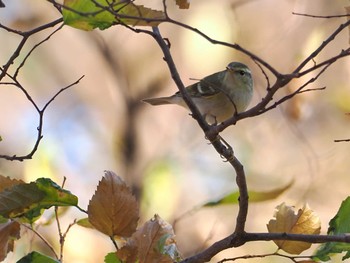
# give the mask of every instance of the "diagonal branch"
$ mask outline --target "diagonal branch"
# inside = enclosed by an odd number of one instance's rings
[[[12,161],[23,161],[27,159],[31,159],[37,150],[40,143],[43,137],[44,114],[49,105],[63,92],[68,89],[78,84],[84,76],[83,76],[71,84],[65,87],[60,89],[43,107],[42,109],[39,108],[28,92],[17,80],[13,79],[14,83],[10,83],[16,86],[21,90],[37,111],[39,120],[38,119],[37,135],[36,140],[32,149],[28,154],[19,156],[15,155],[0,155],[0,159],[4,159]]]
[[[206,135],[206,136],[218,153],[232,165],[236,173],[236,181],[240,192],[239,203],[239,211],[236,220],[236,227],[233,235],[239,237],[244,234],[244,229],[248,211],[248,192],[244,169],[243,166],[235,156],[230,145],[224,143],[224,142],[218,134],[210,132],[210,126],[206,123],[204,119],[188,94],[182,81],[178,73],[170,52],[168,45],[162,37],[158,28],[154,27],[152,33],[148,32],[157,42],[162,50],[164,55],[164,58],[168,66],[174,81],[179,89],[192,113],[192,115],[196,120]],[[241,238],[236,238],[233,243],[237,246],[242,245],[245,241]],[[232,239],[230,236],[228,244],[232,243]]]
[[[56,20],[38,27],[34,29],[24,32],[12,29],[0,23],[0,28],[1,28],[11,33],[13,33],[22,36],[22,39],[18,45],[16,49],[12,54],[7,63],[1,68],[0,69],[1,73],[0,74],[0,81],[4,78],[8,71],[8,70],[15,60],[19,55],[25,44],[29,38],[31,36],[48,28],[53,27],[62,22],[63,20],[64,19],[60,18]]]
[[[17,68],[13,76],[16,79],[18,75],[20,70],[25,64],[27,60],[34,51],[36,49],[42,44],[49,40],[52,36],[60,30],[62,29],[64,24],[60,24],[62,25],[59,27],[51,33],[44,39],[38,43],[34,45],[30,51],[27,54],[24,58],[23,60]]]

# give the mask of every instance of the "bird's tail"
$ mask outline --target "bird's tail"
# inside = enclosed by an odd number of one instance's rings
[[[171,99],[171,97],[162,97],[158,98],[154,98],[144,99],[142,101],[152,105],[158,105],[171,104],[173,103]]]

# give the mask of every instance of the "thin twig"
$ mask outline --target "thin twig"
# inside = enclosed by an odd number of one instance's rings
[[[13,79],[14,83],[13,85],[15,85],[24,93],[26,97],[31,103],[34,107],[38,113],[39,117],[39,123],[37,129],[37,136],[36,140],[32,149],[28,154],[19,156],[15,155],[0,155],[0,159],[4,159],[12,161],[22,161],[27,159],[31,159],[37,150],[41,141],[43,137],[44,114],[49,105],[63,92],[73,86],[78,84],[84,76],[81,76],[80,78],[73,83],[61,89],[44,105],[42,109],[39,108],[28,92],[18,81]]]
[[[276,252],[272,253],[262,254],[256,254],[239,256],[232,258],[226,258],[217,262],[217,263],[221,263],[231,261],[231,262],[236,261],[242,259],[250,259],[263,258],[275,256],[286,258],[290,259],[292,262],[300,262],[300,258],[301,259],[310,259],[313,257],[311,256],[304,255],[302,256],[295,256],[287,255]],[[297,261],[298,259],[299,261]]]
[[[302,13],[292,12],[293,15],[303,16],[313,18],[319,18],[323,19],[338,18],[349,17],[350,15],[350,14],[334,15],[323,16],[321,15],[312,15],[304,13]]]
[[[110,235],[110,240],[111,240],[113,244],[117,251],[119,249],[118,245],[114,238],[111,236]]]
[[[27,31],[24,32],[12,29],[0,23],[0,28],[2,28],[11,33],[13,33],[22,36],[22,39],[18,45],[16,49],[12,54],[12,55],[9,59],[6,64],[2,67],[0,75],[0,82],[6,74],[7,74],[8,70],[18,56],[19,56],[22,49],[29,38],[30,37],[35,34],[42,31],[55,26],[63,21],[63,20],[64,19],[60,18],[48,23],[40,26],[31,30]]]
[[[76,224],[77,220],[75,218],[74,221],[68,225],[68,226],[65,232],[63,234],[62,232],[60,228],[60,226],[59,228],[60,246],[60,262],[63,262],[63,254],[65,242],[66,237],[71,228]],[[56,220],[59,227],[59,221],[58,215],[56,209],[59,207],[55,207]]]
[[[317,55],[319,55],[322,50],[333,40],[334,40],[336,36],[346,28],[348,28],[350,24],[350,20],[340,25],[329,37],[324,40],[318,48],[317,48],[305,59],[300,64],[293,72],[295,74],[299,73],[304,67],[307,63],[314,59]],[[312,68],[316,69],[317,65],[313,67]],[[319,67],[323,66],[319,64],[318,67]],[[304,74],[308,73],[306,70]],[[327,64],[329,63],[327,62],[323,62]],[[348,55],[350,54],[346,54],[346,56]]]
[[[60,262],[62,262],[63,256],[63,252],[64,240],[62,232],[59,218],[58,213],[58,206],[55,206],[54,210],[56,222],[59,235],[60,251],[60,259],[59,257]]]
[[[30,230],[31,231],[40,238],[49,249],[54,255],[56,259],[59,259],[59,257],[52,246],[51,245],[42,235],[31,226],[26,225],[28,224],[20,223],[22,226]]]
[[[350,142],[350,139],[335,139],[334,142]]]
[[[56,29],[44,39],[32,47],[32,48],[27,54],[24,58],[23,60],[17,68],[14,74],[13,73],[13,78],[15,78],[16,79],[18,75],[20,70],[25,64],[27,60],[34,51],[36,49],[42,44],[49,40],[52,36],[60,30],[62,29],[64,24],[62,22],[61,26]]]

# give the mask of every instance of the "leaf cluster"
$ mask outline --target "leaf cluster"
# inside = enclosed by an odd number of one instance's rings
[[[138,228],[137,227],[139,216],[139,206],[129,187],[114,172],[106,171],[105,175],[99,183],[95,192],[90,201],[86,212],[89,217],[78,220],[77,224],[81,226],[94,229],[108,236],[116,247],[116,251],[106,256],[106,262],[115,262],[109,261],[112,257],[118,262],[172,262],[180,260],[175,240],[175,236],[171,225],[163,220],[157,215]],[[75,195],[59,186],[50,179],[46,178],[40,178],[33,182],[27,183],[0,175],[1,186],[0,193],[0,261],[4,260],[8,252],[13,251],[14,241],[20,238],[20,226],[26,226],[34,231],[33,225],[44,212],[52,207],[75,207],[84,212],[78,205],[78,199]],[[56,260],[34,251],[17,262],[59,262],[59,255]],[[65,234],[61,236],[61,246],[63,246]]]
[[[138,227],[139,213],[139,206],[130,189],[121,178],[111,171],[106,171],[89,203],[87,211],[85,211],[78,206],[78,198],[69,191],[64,189],[48,178],[40,178],[33,182],[28,183],[0,175],[0,216],[1,220],[0,229],[0,261],[5,260],[7,253],[14,250],[14,241],[20,238],[20,228],[24,226],[31,229],[36,233],[33,226],[44,211],[53,207],[75,207],[89,215],[75,222],[82,227],[92,228],[108,236],[117,250],[106,255],[105,262],[176,262],[181,261],[180,253],[177,247],[173,227],[158,215]],[[270,234],[279,233],[284,233],[286,239],[272,240],[276,243],[278,250],[282,250],[290,254],[299,254],[310,248],[312,242],[307,242],[307,237],[320,234],[321,224],[318,216],[307,205],[295,212],[294,208],[283,203],[276,207],[274,217],[267,225],[268,230]],[[350,196],[342,204],[338,212],[329,224],[328,235],[332,236],[350,232],[348,221],[348,216],[350,212]],[[327,242],[319,247],[313,256],[304,256],[315,261],[327,261],[335,253],[347,252],[343,259],[349,258],[350,248],[349,243]],[[36,251],[32,251],[17,262],[58,262],[59,258],[53,259]],[[290,234],[305,236],[305,241],[299,241],[287,240]],[[219,203],[211,202],[211,206],[227,204],[227,202]],[[282,255],[285,257],[294,258],[293,256]],[[278,255],[276,252],[268,255]],[[260,258],[263,255],[255,255]],[[68,230],[61,238],[67,234]]]

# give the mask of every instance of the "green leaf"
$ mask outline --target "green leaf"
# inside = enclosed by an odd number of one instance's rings
[[[35,182],[19,184],[7,188],[0,193],[0,215],[6,218],[12,218],[21,217],[32,222],[41,215],[43,209],[47,209],[53,206],[76,206],[78,201],[77,197],[68,191],[63,189],[50,179],[46,178],[38,178]]]
[[[28,254],[24,257],[17,261],[17,263],[59,263],[59,261],[57,260],[55,260],[42,254],[41,254],[38,252],[32,251],[34,252],[32,252]]]
[[[118,0],[113,1],[101,0],[65,0],[62,14],[65,24],[76,28],[88,31],[98,28],[102,30],[116,24],[125,24],[133,26],[156,26],[161,22],[155,21],[147,21],[147,19],[164,19],[166,15],[161,11],[155,10],[139,5],[132,4],[132,1]]]
[[[109,253],[105,256],[104,261],[106,263],[122,263],[122,262],[117,256],[115,252],[110,252],[112,253]]]
[[[82,219],[81,219],[77,221],[77,225],[81,226],[82,227],[88,228],[95,229],[95,228],[90,222],[88,218],[84,218]]]
[[[350,211],[350,197],[347,197],[342,203],[337,213],[334,218],[330,220],[329,225],[328,231],[328,235],[338,235],[348,233],[350,232],[350,223],[349,219]],[[330,256],[331,254],[347,252],[343,257],[343,261],[344,260],[350,257],[350,243],[329,242],[321,245],[318,249],[313,259],[317,260],[326,261],[330,260]]]
[[[36,184],[37,184],[39,190],[43,191],[45,194],[45,198],[42,203],[46,203],[51,206],[76,206],[78,203],[78,198],[69,191],[62,188],[50,179],[48,178],[40,178],[36,180]]]
[[[0,224],[2,224],[8,222],[8,219],[3,217],[3,216],[0,215]]]
[[[265,192],[251,191],[248,192],[250,202],[260,202],[274,199],[276,198],[284,192],[291,187],[294,182],[292,180],[290,183],[283,187],[274,189],[270,191]],[[239,195],[239,191],[234,191],[217,200],[211,201],[203,205],[206,207],[221,205],[232,204],[238,204]]]

